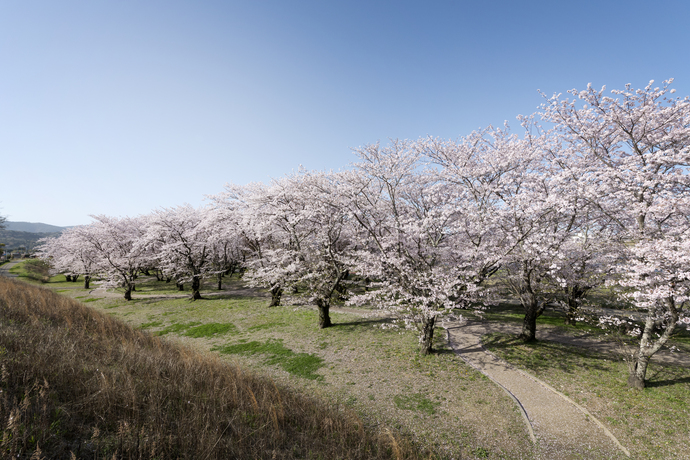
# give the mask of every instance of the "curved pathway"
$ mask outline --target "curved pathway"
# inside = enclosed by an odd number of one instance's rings
[[[487,322],[456,322],[446,324],[449,343],[460,357],[500,386],[513,397],[524,416],[527,428],[538,447],[539,458],[548,459],[593,458],[622,458],[631,455],[604,426],[585,409],[537,378],[515,368],[484,349],[480,341],[482,336],[488,332]]]

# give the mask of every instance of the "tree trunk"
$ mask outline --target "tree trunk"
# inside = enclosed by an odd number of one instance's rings
[[[582,299],[588,291],[590,287],[580,287],[578,284],[564,288],[566,298],[567,308],[565,322],[566,325],[572,325],[576,324],[576,318]]]
[[[564,323],[566,325],[576,325],[576,315],[579,309],[579,303],[575,301],[572,297],[568,296],[567,301],[567,308],[566,315]]]
[[[76,275],[72,275],[71,281],[74,282],[76,282],[78,279],[79,275],[78,274]]]
[[[519,337],[524,343],[536,341],[536,320],[543,312],[545,307],[545,303],[540,303],[532,292],[525,292],[521,297],[522,306],[525,311],[525,316],[523,320],[523,324],[522,331]]]
[[[522,332],[518,337],[526,343],[536,341],[536,319],[543,313],[545,306],[545,302],[540,303],[532,287],[533,273],[525,264],[522,271],[519,289],[518,291],[521,303],[525,312],[525,316],[523,322]]]
[[[656,328],[663,326],[662,321],[655,321],[651,314],[645,319],[645,325],[638,350],[635,354],[635,364],[631,366],[628,381],[628,387],[642,390],[645,386],[646,371],[651,357],[664,346],[674,331],[679,318],[679,312],[675,306],[675,300],[671,297],[665,299],[665,304],[667,311],[671,316],[666,318],[664,331],[655,342],[652,338]]]
[[[280,306],[281,297],[283,292],[282,286],[281,288],[280,285],[276,285],[271,288],[271,302],[269,306],[270,307]]]
[[[192,280],[192,300],[197,300],[201,299],[200,290],[200,279],[196,276],[194,276]]]
[[[430,318],[424,318],[422,322],[422,328],[421,351],[420,349],[422,355],[429,355],[433,350],[433,338],[435,323],[435,316]]]
[[[319,314],[319,328],[323,329],[332,326],[329,311],[330,307],[330,303],[323,299],[316,299],[316,304],[318,308]]]
[[[218,285],[217,290],[222,290],[222,277],[223,277],[222,273],[220,273],[217,275],[217,279]]]
[[[132,293],[131,287],[127,287],[129,288],[126,288],[124,295],[125,300],[130,301],[128,300],[132,300],[131,291]]]
[[[184,284],[180,282],[176,282],[176,285],[178,289],[178,291],[184,291]]]
[[[72,280],[71,278],[73,277],[70,275],[64,275],[66,279],[66,282],[71,282]]]
[[[90,287],[90,278],[92,278],[88,275],[84,275],[84,289],[89,289]]]
[[[542,312],[538,310],[540,310],[538,306],[535,301],[535,305],[525,306],[525,318],[522,322],[522,333],[519,335],[523,342],[534,342],[537,338],[537,319]],[[543,307],[541,310],[543,311]]]
[[[638,356],[634,365],[631,369],[628,379],[627,383],[629,388],[642,389],[645,387],[645,382],[646,372],[650,357]]]

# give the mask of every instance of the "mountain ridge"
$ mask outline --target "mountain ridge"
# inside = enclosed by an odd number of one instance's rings
[[[4,225],[6,230],[23,232],[34,233],[56,233],[61,232],[66,229],[71,227],[62,227],[43,223],[29,222],[6,221]]]

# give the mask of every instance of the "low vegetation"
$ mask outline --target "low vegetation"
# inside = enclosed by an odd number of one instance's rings
[[[365,429],[365,424],[354,412],[344,407],[334,407],[297,393],[209,353],[201,354],[175,341],[169,341],[142,330],[138,330],[65,296],[21,282],[0,278],[0,450],[2,458],[173,458],[206,459],[255,458],[416,458],[416,454],[404,440],[388,431],[381,433]],[[202,327],[189,327],[183,331],[190,337],[216,337],[233,332],[229,325],[208,323]]]
[[[50,281],[50,265],[46,262],[39,259],[28,259],[10,269],[10,273],[36,281],[43,283]]]

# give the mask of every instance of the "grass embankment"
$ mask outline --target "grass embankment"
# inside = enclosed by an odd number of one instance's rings
[[[510,363],[536,376],[589,410],[597,418],[631,451],[633,458],[648,459],[686,459],[690,457],[687,451],[687,442],[690,436],[690,368],[661,364],[653,358],[647,373],[647,387],[642,391],[627,389],[628,364],[622,354],[598,352],[590,349],[547,341],[525,344],[514,336],[503,334],[493,334],[484,338],[485,347]],[[558,326],[565,334],[587,335],[598,340],[610,340],[611,336],[600,329],[584,324],[564,327],[562,313],[548,310],[538,321],[538,332],[540,327]],[[503,305],[488,316],[495,320],[511,321],[519,318],[520,308]],[[679,347],[687,341],[688,331],[679,330],[672,342]]]
[[[409,446],[389,433],[371,433],[351,410],[329,406],[286,389],[209,353],[201,354],[179,343],[131,327],[120,321],[69,298],[44,289],[0,277],[0,419],[2,434],[0,451],[3,458],[99,458],[165,458],[214,459],[245,458],[416,458]],[[189,338],[227,334],[232,328],[221,325],[185,327]]]

